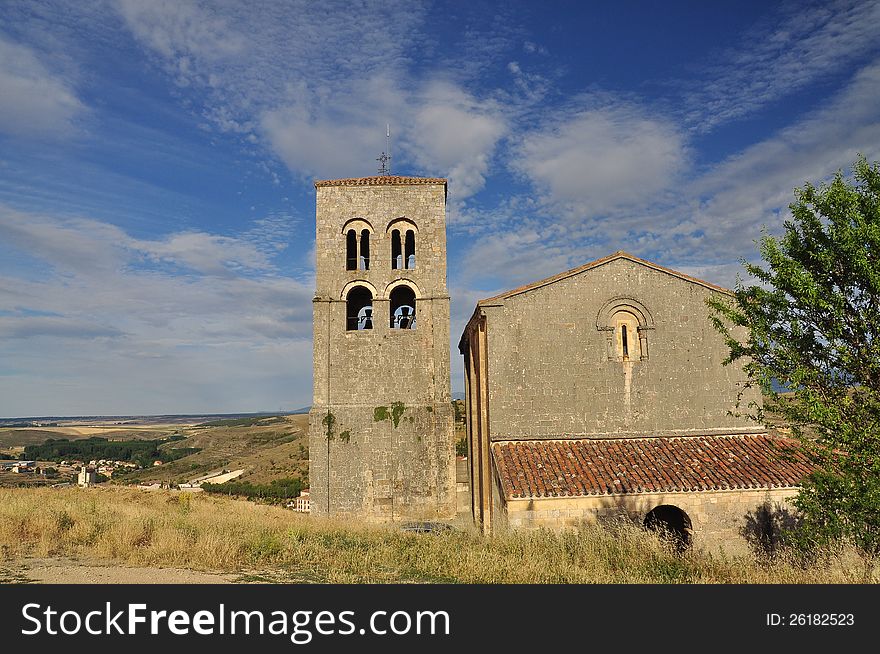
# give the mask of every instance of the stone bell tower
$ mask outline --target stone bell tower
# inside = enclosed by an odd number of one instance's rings
[[[356,516],[376,520],[447,518],[455,515],[454,451],[449,362],[449,298],[446,285],[446,242],[445,229],[446,179],[385,176],[316,181],[316,293],[314,299],[314,395],[310,418],[310,481],[312,513],[323,516]]]

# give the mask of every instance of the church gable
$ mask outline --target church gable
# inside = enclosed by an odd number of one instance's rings
[[[462,336],[460,349],[467,357],[481,338],[485,367],[474,370],[475,379],[484,375],[491,418],[489,437],[492,441],[529,439],[594,438],[721,434],[752,432],[762,429],[735,410],[746,377],[737,366],[723,366],[727,346],[710,322],[706,298],[727,290],[620,252],[608,257],[478,303],[475,314]],[[743,402],[760,399],[756,391],[749,390]]]
[[[601,258],[569,270],[510,290],[498,295],[478,301],[478,306],[489,306],[502,303],[515,298],[523,294],[534,292],[555,284],[570,282],[578,277],[589,278],[591,273],[606,266],[615,267],[622,267],[629,270],[636,270],[640,267],[698,286],[717,293],[730,294],[730,290],[703,280],[640,258],[623,251],[618,251],[606,257]]]

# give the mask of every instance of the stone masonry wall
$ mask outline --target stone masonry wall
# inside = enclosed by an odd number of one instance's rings
[[[746,418],[732,416],[746,377],[738,365],[722,366],[728,349],[709,321],[705,301],[714,290],[627,259],[617,259],[562,280],[523,293],[483,308],[487,319],[489,409],[491,417],[490,437],[494,440],[533,438],[651,436],[761,431],[761,427]],[[597,316],[610,299],[618,297],[632,298],[646,308],[652,320],[652,329],[645,330],[648,360],[608,361],[607,333],[597,329]],[[757,389],[748,389],[742,399],[742,410],[761,397]]]
[[[797,488],[784,488],[769,490],[736,490],[603,496],[569,497],[509,500],[498,515],[493,516],[493,528],[537,529],[546,528],[557,530],[575,528],[601,519],[623,515],[642,525],[648,512],[660,505],[673,505],[684,511],[691,520],[694,548],[712,551],[721,551],[729,555],[747,554],[750,550],[749,538],[756,534],[761,522],[758,511],[765,505],[772,511],[791,514],[794,510],[788,500],[797,494]]]
[[[314,395],[310,421],[310,478],[312,513],[319,515],[353,515],[375,520],[448,517],[455,514],[454,444],[449,371],[449,299],[446,288],[445,192],[444,184],[390,185],[317,187],[316,234],[316,293],[314,301]],[[404,217],[416,225],[416,268],[392,270],[389,222]],[[346,271],[345,223],[353,218],[365,221],[372,227],[369,270]],[[415,330],[390,329],[390,287],[403,280],[417,289]],[[373,290],[373,330],[346,331],[346,294],[354,282]]]

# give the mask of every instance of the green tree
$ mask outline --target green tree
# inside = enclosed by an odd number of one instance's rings
[[[794,502],[803,521],[790,535],[794,543],[807,550],[848,541],[872,558],[880,554],[880,168],[860,155],[853,167],[852,181],[839,172],[831,183],[796,189],[791,218],[784,223],[784,234],[778,239],[765,234],[759,244],[764,266],[742,262],[758,283],[747,286],[738,281],[733,299],[711,299],[712,323],[726,338],[730,351],[727,362],[742,360],[751,382],[759,384],[765,396],[764,409],[756,408],[755,415],[769,423],[773,418],[792,428],[815,467]]]

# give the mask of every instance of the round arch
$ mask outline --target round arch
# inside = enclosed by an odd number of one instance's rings
[[[348,220],[344,223],[340,233],[345,234],[350,229],[355,229],[359,234],[363,229],[367,229],[372,234],[374,231],[373,227],[370,222],[363,218],[356,217]]]
[[[355,287],[360,286],[367,288],[371,293],[374,300],[378,297],[378,292],[375,286],[366,280],[359,279],[357,280],[353,280],[345,284],[340,295],[340,300],[346,300],[349,292]]]
[[[389,283],[385,288],[382,298],[390,298],[391,292],[396,288],[400,286],[407,286],[413,291],[417,300],[421,298],[421,294],[417,285],[409,279],[398,279]]]
[[[654,326],[654,320],[650,312],[645,305],[634,298],[625,296],[618,296],[605,303],[598,313],[596,323],[597,329],[603,330],[609,326],[613,315],[618,312],[623,311],[633,314],[637,318],[640,328],[652,329]]]
[[[599,311],[596,320],[596,328],[605,334],[607,360],[628,362],[635,360],[648,361],[648,332],[654,329],[654,319],[647,307],[635,298],[626,296],[618,296],[606,302]],[[628,344],[630,338],[632,343]]]
[[[644,527],[648,530],[654,532],[672,544],[679,553],[683,552],[690,548],[692,544],[693,530],[691,520],[685,511],[676,506],[667,504],[658,506],[647,513],[644,522]]]
[[[386,228],[386,234],[390,233],[394,228],[402,230],[400,231],[405,231],[405,229],[412,229],[418,235],[418,228],[415,222],[405,217],[398,217],[389,222]]]

